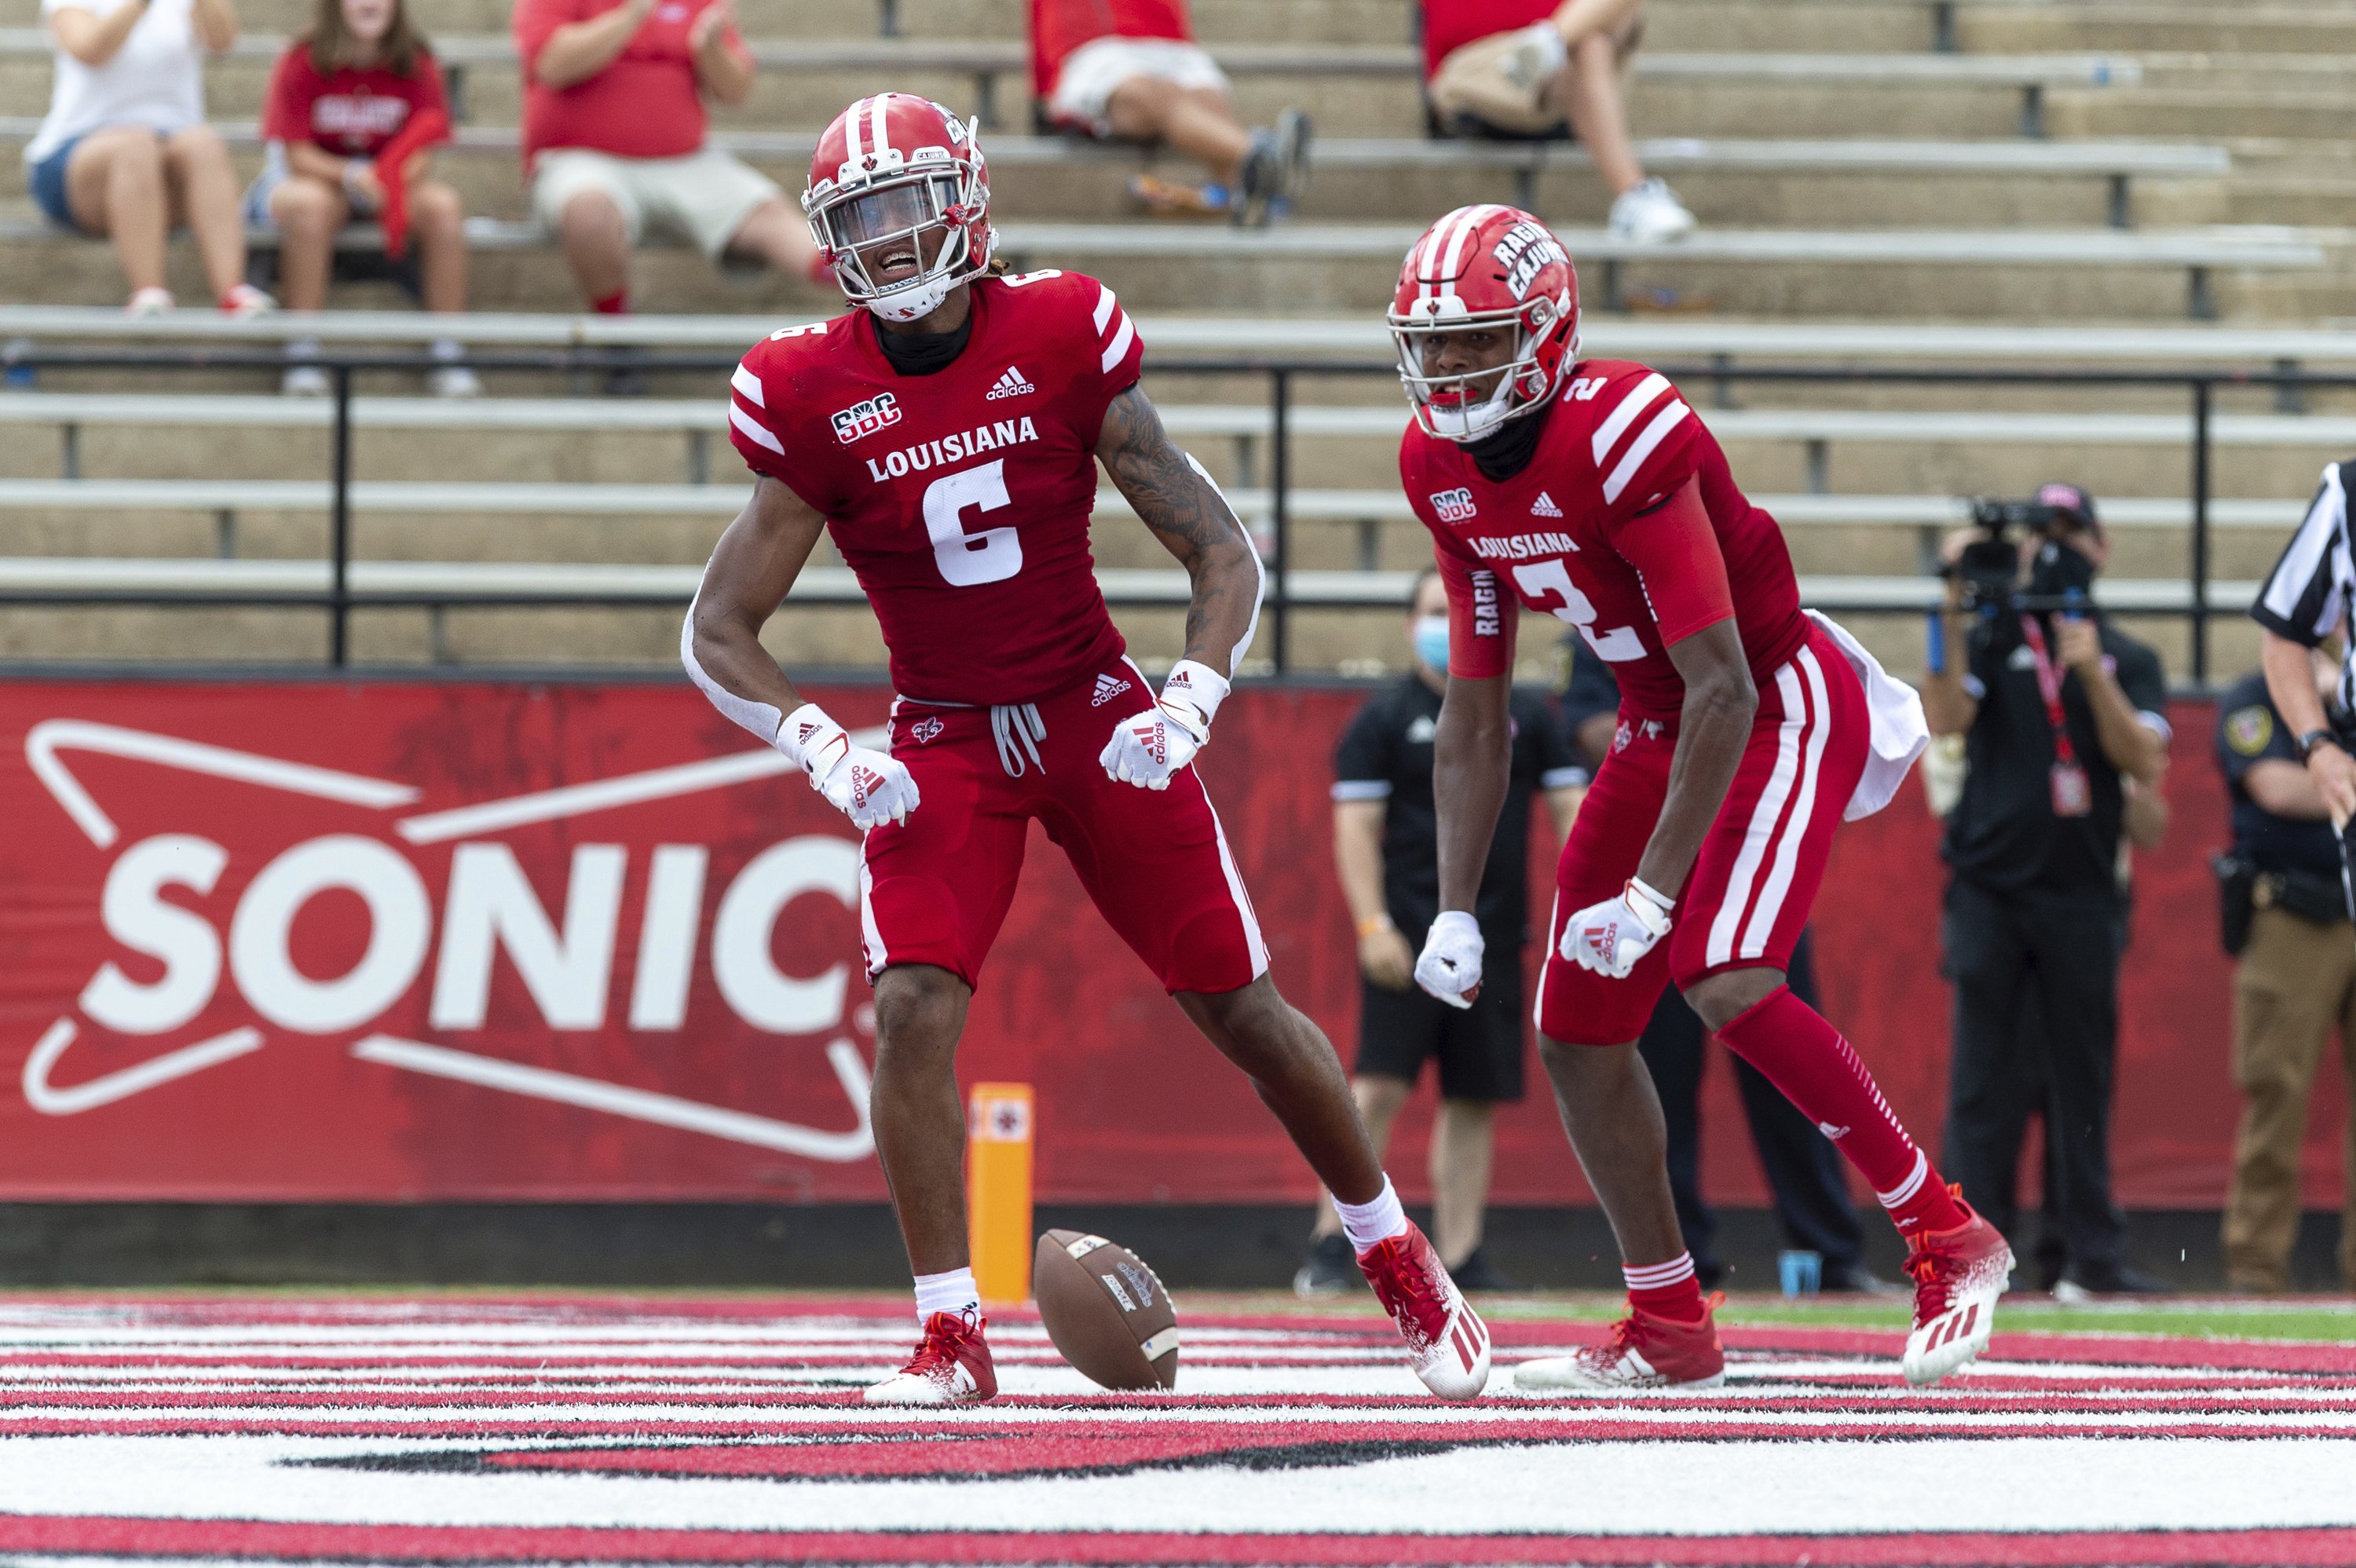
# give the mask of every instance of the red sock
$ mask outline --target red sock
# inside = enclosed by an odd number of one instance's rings
[[[1689,1253],[1680,1253],[1676,1259],[1659,1264],[1622,1267],[1631,1305],[1651,1316],[1683,1322],[1698,1322],[1708,1314]]]
[[[1901,1233],[1947,1230],[1965,1222],[1965,1216],[1922,1154],[1895,1117],[1856,1052],[1834,1027],[1784,987],[1779,987],[1718,1031],[1724,1043],[1765,1076],[1827,1136],[1872,1186]]]
[[[619,315],[630,314],[630,302],[628,291],[624,289],[591,302],[593,310],[599,315]]]

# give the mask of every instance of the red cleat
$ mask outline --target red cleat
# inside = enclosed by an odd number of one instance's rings
[[[1485,1325],[1456,1288],[1440,1257],[1419,1229],[1410,1221],[1404,1231],[1357,1256],[1358,1266],[1406,1341],[1416,1373],[1430,1392],[1444,1399],[1472,1400],[1485,1386],[1491,1362],[1491,1346]]]
[[[991,1353],[983,1336],[987,1319],[944,1312],[934,1314],[926,1321],[924,1338],[911,1361],[894,1375],[864,1390],[864,1403],[900,1405],[943,1405],[977,1403],[995,1396],[997,1387]]]
[[[1628,1316],[1614,1323],[1605,1341],[1567,1356],[1532,1360],[1515,1368],[1512,1392],[1525,1396],[1544,1397],[1564,1392],[1601,1393],[1715,1388],[1724,1384],[1725,1358],[1714,1323],[1714,1311],[1724,1296],[1715,1292],[1707,1298],[1704,1317],[1692,1324],[1655,1316],[1632,1306]]]
[[[1996,1303],[2007,1287],[2014,1256],[2000,1233],[1962,1201],[1958,1189],[1950,1188],[1966,1216],[1965,1223],[1949,1230],[1912,1237],[1905,1269],[1916,1285],[1914,1319],[1904,1350],[1903,1371],[1908,1382],[1924,1387],[1969,1364],[1989,1343]]]

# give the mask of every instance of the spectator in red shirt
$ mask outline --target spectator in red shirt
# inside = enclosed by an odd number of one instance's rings
[[[1236,116],[1226,76],[1193,38],[1184,0],[1030,0],[1033,92],[1047,121],[1069,133],[1104,139],[1168,144],[1205,165],[1216,183],[1199,191],[1145,176],[1131,182],[1131,194],[1151,210],[1226,210],[1237,223],[1262,223],[1297,196],[1304,181],[1311,127],[1307,116],[1295,109],[1283,110],[1271,129],[1247,130]]]
[[[1692,231],[1697,222],[1665,182],[1646,176],[1633,146],[1621,90],[1622,77],[1642,33],[1641,0],[1424,0],[1427,94],[1439,130],[1455,136],[1542,140],[1571,133],[1587,147],[1598,173],[1614,193],[1609,225],[1615,237],[1643,240],[1671,240]]]
[[[523,152],[537,216],[558,237],[582,296],[598,312],[618,314],[628,310],[627,253],[649,224],[679,232],[716,262],[724,256],[767,265],[796,278],[816,280],[820,259],[806,220],[775,184],[729,155],[706,146],[706,96],[723,104],[741,104],[750,93],[755,66],[736,28],[731,0],[516,0],[512,27],[524,74]]]
[[[422,130],[438,141],[424,115],[448,116],[443,77],[425,40],[412,26],[403,0],[318,0],[313,28],[289,44],[273,71],[262,122],[268,146],[264,170],[246,196],[250,222],[281,230],[280,290],[286,308],[315,311],[325,304],[338,232],[350,219],[380,217],[387,208],[389,182],[404,187],[394,207],[415,230],[424,304],[431,312],[455,314],[466,307],[466,260],[461,201],[450,186],[430,177],[431,150],[409,150]],[[473,396],[482,389],[472,371],[455,363],[439,366],[428,379],[437,396]],[[325,395],[329,382],[319,366],[297,363],[285,371],[283,389],[293,395]],[[289,353],[299,359],[316,356],[316,340],[295,340]],[[455,360],[462,351],[454,339],[435,343],[436,356]],[[380,167],[380,155],[395,141],[401,168]]]

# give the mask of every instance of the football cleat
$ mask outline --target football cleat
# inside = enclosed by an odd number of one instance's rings
[[[1566,1356],[1527,1361],[1514,1369],[1512,1392],[1526,1397],[1545,1397],[1565,1393],[1615,1393],[1719,1388],[1724,1382],[1725,1356],[1714,1323],[1714,1310],[1725,1298],[1712,1292],[1701,1319],[1691,1323],[1654,1316],[1632,1305],[1628,1315],[1612,1325],[1605,1341]]]
[[[1958,1189],[1949,1189],[1967,1217],[1964,1225],[1910,1238],[1910,1254],[1903,1266],[1915,1284],[1915,1310],[1902,1360],[1907,1381],[1925,1387],[1969,1364],[1989,1343],[1996,1304],[2007,1287],[2014,1259],[2002,1235],[1962,1201]]]
[[[1398,1329],[1409,1351],[1415,1372],[1432,1394],[1444,1399],[1472,1400],[1483,1390],[1491,1365],[1491,1342],[1484,1324],[1459,1292],[1436,1252],[1420,1230],[1410,1221],[1404,1231],[1356,1256],[1359,1268]]]
[[[948,1405],[977,1403],[992,1398],[998,1392],[991,1353],[983,1336],[987,1319],[944,1312],[932,1314],[926,1322],[923,1339],[910,1362],[891,1377],[865,1389],[862,1398],[866,1403],[901,1405]]]

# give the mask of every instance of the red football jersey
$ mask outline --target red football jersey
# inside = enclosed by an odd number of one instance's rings
[[[1095,578],[1088,528],[1098,483],[1094,451],[1108,403],[1138,381],[1143,347],[1111,290],[1084,274],[1045,271],[971,283],[972,336],[956,360],[934,375],[904,376],[883,356],[870,314],[853,310],[821,325],[780,331],[750,350],[733,377],[732,439],[753,470],[783,482],[827,518],[830,538],[873,602],[897,690],[911,698],[978,705],[1034,700],[1089,677],[1124,651]]]
[[[1051,94],[1064,60],[1081,46],[1108,36],[1192,41],[1193,37],[1184,0],[1030,0],[1033,94],[1043,100]]]
[[[421,48],[415,56],[412,75],[404,77],[387,68],[344,68],[324,77],[316,70],[308,43],[299,39],[289,45],[275,65],[266,93],[262,127],[265,139],[286,143],[309,142],[339,156],[371,158],[403,128],[413,112],[448,109],[443,76],[432,54]]]
[[[1665,647],[1731,613],[1756,680],[1768,681],[1807,635],[1789,555],[1776,522],[1740,493],[1719,443],[1666,379],[1639,364],[1589,359],[1577,365],[1542,417],[1547,421],[1528,466],[1505,483],[1487,481],[1464,448],[1409,427],[1400,454],[1402,480],[1413,508],[1432,534],[1451,603],[1451,670],[1472,678],[1503,674],[1512,667],[1515,617],[1502,613],[1506,593],[1575,626],[1590,649],[1613,666],[1624,700],[1636,713],[1673,719],[1681,708],[1685,687]],[[1664,513],[1663,505],[1690,480],[1696,482],[1708,528],[1688,538]]]

